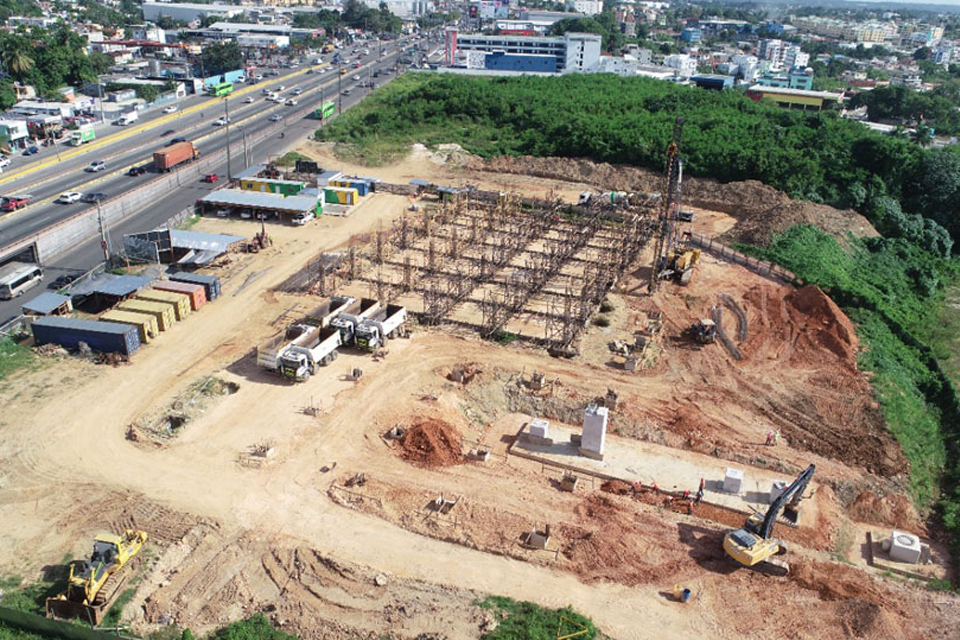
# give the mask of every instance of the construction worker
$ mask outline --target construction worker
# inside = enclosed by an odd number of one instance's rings
[[[779,428],[775,430],[774,435],[774,445],[778,445],[780,441],[780,432]]]
[[[704,495],[705,487],[705,482],[703,478],[701,478],[700,484],[697,492],[695,501],[698,505],[702,500]]]
[[[775,444],[774,439],[775,439],[775,435],[773,431],[768,431],[765,444],[767,446],[772,446]]]

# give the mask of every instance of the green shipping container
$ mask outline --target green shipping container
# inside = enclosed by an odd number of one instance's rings
[[[252,191],[266,193],[273,193],[285,196],[294,196],[304,189],[305,183],[297,181],[275,179],[257,178],[249,178],[240,180],[240,185],[242,190]]]

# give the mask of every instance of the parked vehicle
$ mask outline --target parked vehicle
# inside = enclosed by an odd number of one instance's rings
[[[32,195],[25,194],[23,195],[16,195],[4,196],[0,202],[0,210],[9,212],[26,207],[32,199]]]
[[[70,204],[78,202],[81,198],[82,194],[79,192],[72,191],[74,192],[64,192],[57,198],[56,202],[63,204]]]
[[[307,223],[315,218],[315,215],[311,213],[300,213],[292,218],[292,224],[296,226],[305,226]]]
[[[356,331],[361,323],[380,308],[379,302],[373,299],[363,298],[359,303],[356,312],[344,312],[331,321],[331,325],[337,327],[341,332],[341,343],[345,345],[354,344]]]
[[[92,203],[97,203],[107,199],[107,194],[100,192],[85,193],[81,198],[81,202]]]
[[[37,146],[29,146],[24,150],[22,155],[26,156],[30,156],[39,153],[39,150]]]
[[[0,169],[1,169],[5,168],[11,164],[11,159],[5,156],[0,156]]]
[[[326,366],[338,357],[337,349],[340,345],[341,336],[339,328],[333,327],[327,327],[310,333],[306,342],[301,345],[292,345],[283,351],[279,360],[279,371],[284,378],[298,382],[306,382],[315,373],[319,366]]]
[[[70,145],[78,147],[87,142],[89,142],[95,139],[95,132],[93,124],[85,124],[80,126],[77,130],[71,132],[71,137],[69,143]]]
[[[181,142],[154,153],[154,165],[159,172],[168,172],[180,164],[192,162],[200,156],[199,150],[190,142]]]
[[[211,173],[203,176],[202,181],[206,183],[214,183],[218,181],[219,175],[215,173]]]
[[[389,339],[402,332],[407,316],[407,310],[402,305],[387,305],[386,309],[382,309],[363,321],[357,329],[355,339],[358,348],[371,352],[385,345]]]
[[[218,217],[225,218],[229,217],[230,214],[230,210],[225,208],[221,208],[216,211],[216,216]]]
[[[84,169],[86,172],[90,172],[94,173],[106,170],[106,166],[104,161],[93,161]]]
[[[263,368],[274,371],[280,370],[280,359],[284,351],[292,346],[299,346],[308,342],[311,334],[316,333],[319,328],[303,324],[294,324],[257,347],[257,364]]]
[[[53,290],[58,290],[71,284],[80,277],[75,274],[63,274],[58,277],[47,285],[47,288]]]

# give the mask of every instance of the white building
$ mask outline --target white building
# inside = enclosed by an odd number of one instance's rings
[[[759,59],[752,55],[739,54],[732,57],[731,61],[730,72],[731,75],[739,75],[746,82],[752,84],[755,82],[760,73],[759,64]]]
[[[783,61],[784,49],[784,44],[781,40],[775,39],[764,39],[760,41],[758,49],[758,57],[762,60],[766,60],[770,62],[775,66],[781,66]]]
[[[602,0],[567,0],[567,7],[572,9],[574,12],[590,16],[602,13],[603,9],[603,4]]]
[[[243,7],[233,5],[219,4],[177,3],[143,1],[142,6],[143,17],[145,21],[155,22],[162,16],[189,23],[199,20],[204,17],[215,16],[226,18],[230,18],[243,14]]]
[[[7,19],[7,26],[15,28],[19,26],[30,27],[38,27],[49,28],[55,25],[59,21],[58,18],[52,17],[34,17],[12,16]]]
[[[799,45],[787,46],[783,51],[783,57],[782,66],[788,69],[796,67],[807,67],[809,63],[810,58],[809,54],[802,51]]]
[[[673,54],[665,57],[664,66],[674,70],[678,76],[689,77],[697,74],[697,63],[696,59],[689,55],[685,54]]]
[[[446,29],[448,59],[459,59],[459,51],[481,51],[489,53],[498,52],[514,55],[552,56],[557,64],[548,71],[563,73],[583,73],[596,72],[599,66],[601,47],[601,36],[597,34],[575,33],[569,32],[561,37],[550,37],[507,35],[459,34],[456,29]]]
[[[132,37],[135,40],[146,40],[156,42],[166,42],[165,37],[165,32],[161,27],[142,25],[139,25],[131,27]]]
[[[931,61],[936,64],[940,64],[945,66],[951,63],[954,59],[955,51],[953,47],[945,46],[940,46],[931,53]]]
[[[246,35],[238,35],[236,38],[238,45],[243,48],[274,49],[284,48],[290,46],[290,37],[282,35],[256,35],[248,34]]]
[[[601,56],[598,67],[598,73],[610,73],[622,76],[636,76],[639,65],[636,59],[629,55],[625,55],[621,57],[609,56]]]
[[[375,9],[379,8],[381,4],[386,4],[387,7],[393,14],[402,19],[408,19],[426,15],[435,11],[435,4],[430,0],[363,0],[364,4],[369,7]]]

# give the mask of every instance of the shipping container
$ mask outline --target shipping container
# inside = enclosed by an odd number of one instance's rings
[[[171,281],[177,281],[204,285],[207,301],[212,301],[221,295],[221,284],[218,276],[188,272],[179,272],[169,276]]]
[[[331,187],[324,188],[324,202],[329,203],[351,205],[355,205],[358,201],[359,196],[357,189],[353,188]]]
[[[152,314],[157,320],[160,331],[166,331],[170,329],[175,321],[175,313],[171,304],[144,300],[129,299],[117,305],[116,309]]]
[[[157,290],[178,292],[186,294],[190,299],[191,309],[195,311],[199,310],[206,302],[206,291],[203,285],[167,280],[157,281],[153,284],[153,288]]]
[[[356,189],[360,198],[367,195],[373,190],[370,181],[361,179],[351,178],[341,178],[329,182],[330,187],[349,189]]]
[[[177,321],[182,321],[189,315],[191,308],[189,297],[186,294],[168,291],[154,289],[144,289],[135,294],[134,298],[155,301],[164,302],[173,304]]]
[[[81,341],[92,349],[103,352],[131,355],[141,346],[137,327],[132,325],[92,321],[66,317],[47,316],[38,318],[32,322],[32,329],[35,340],[38,345],[53,343],[69,348],[77,348]]]
[[[285,196],[294,196],[300,193],[305,187],[305,183],[301,181],[296,181],[276,179],[258,178],[245,178],[240,180],[240,188],[243,190],[259,192],[279,194]]]
[[[152,341],[159,333],[159,327],[156,318],[150,314],[115,309],[105,312],[100,316],[99,320],[103,322],[109,322],[133,325],[138,328],[138,333],[141,344],[146,344]]]
[[[185,162],[191,162],[200,156],[200,152],[192,142],[186,141],[177,143],[155,152],[153,156],[154,160],[154,165],[158,172],[168,172],[177,166]]]

